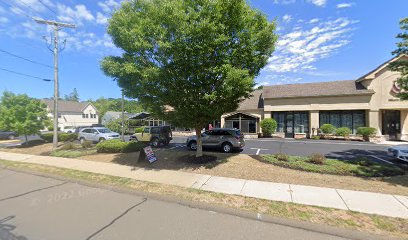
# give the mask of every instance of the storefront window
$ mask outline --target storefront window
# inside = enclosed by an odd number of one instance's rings
[[[331,124],[337,128],[343,127],[347,127],[351,129],[354,135],[355,134],[356,134],[358,128],[361,127],[365,126],[365,111],[363,110],[359,110],[357,111],[320,111],[319,115],[320,123],[320,127],[324,124]]]
[[[257,131],[257,119],[248,115],[242,114],[237,114],[230,116],[225,119],[225,127],[228,128],[236,128],[241,130],[242,132],[247,133],[256,133]]]

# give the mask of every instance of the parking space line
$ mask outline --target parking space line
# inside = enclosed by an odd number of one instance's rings
[[[395,164],[391,162],[381,158],[374,155],[368,155],[379,160],[385,162],[389,164],[393,165]]]
[[[259,153],[261,149],[258,149],[256,153],[256,155],[259,155]]]

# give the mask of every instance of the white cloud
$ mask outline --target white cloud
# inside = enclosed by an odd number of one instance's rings
[[[352,3],[339,3],[341,4],[337,4],[336,7],[337,8],[339,9],[344,8],[348,8],[352,6],[354,4]]]
[[[350,43],[350,32],[353,30],[352,25],[357,22],[344,18],[337,18],[339,19],[324,21],[314,21],[309,25],[305,25],[295,26],[296,30],[282,35],[278,41],[276,50],[272,57],[269,60],[265,70],[269,72],[281,73],[292,72],[310,72],[316,70],[314,63],[330,56],[336,52],[342,47]]]
[[[317,6],[321,7],[325,6],[326,2],[326,0],[306,0],[312,4],[313,4]]]
[[[312,23],[316,23],[320,20],[318,18],[314,18],[310,20],[309,23],[314,24]]]
[[[0,17],[0,24],[4,24],[9,22],[9,19],[5,17]]]
[[[284,5],[288,4],[292,4],[296,2],[296,0],[273,0],[273,3],[276,4],[286,4]]]
[[[105,13],[109,13],[114,9],[119,7],[120,5],[120,3],[119,3],[114,0],[107,0],[103,2],[98,2],[98,6],[100,6]]]
[[[283,21],[286,22],[290,22],[292,20],[292,16],[288,14],[285,14],[282,18]]]
[[[41,0],[42,2],[42,3],[38,0],[13,0],[13,5],[23,8],[27,8],[28,11],[33,11],[31,10],[32,8],[35,14],[36,14],[44,12],[47,10],[45,6],[42,4],[44,4],[50,8],[56,6],[49,0]],[[29,7],[29,8],[27,7],[28,5]]]
[[[59,14],[57,18],[62,21],[69,22],[74,22],[80,25],[82,25],[82,21],[93,21],[95,18],[92,14],[86,7],[86,6],[82,4],[76,5],[72,8],[68,6],[62,4],[58,4],[58,6],[57,6]]]
[[[99,24],[107,24],[108,17],[103,14],[99,12],[98,12],[96,16],[96,22]]]

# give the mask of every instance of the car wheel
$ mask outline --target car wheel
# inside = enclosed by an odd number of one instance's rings
[[[101,138],[100,137],[99,142],[103,142],[107,139],[104,138]]]
[[[85,140],[82,136],[79,140],[82,145],[85,141]]]
[[[229,143],[224,143],[222,146],[222,150],[224,153],[228,153],[232,152],[232,148],[233,149],[231,144]]]
[[[159,139],[155,138],[153,140],[152,138],[151,145],[156,148],[159,147],[160,144]]]
[[[13,135],[9,135],[8,138],[10,140],[14,140],[15,138],[15,136]]]
[[[191,150],[197,150],[197,142],[195,141],[191,141],[193,142],[190,142],[189,146]]]

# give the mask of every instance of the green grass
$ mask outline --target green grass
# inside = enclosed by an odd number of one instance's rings
[[[405,174],[404,170],[398,167],[394,166],[379,164],[373,162],[370,166],[364,166],[360,165],[357,161],[349,160],[348,161],[332,159],[326,159],[325,164],[314,164],[308,162],[308,157],[289,156],[287,161],[281,161],[276,159],[274,155],[263,155],[262,158],[265,161],[273,164],[279,166],[303,171],[321,173],[325,174],[344,175],[356,176],[365,177],[377,177],[390,176],[401,175]]]
[[[87,155],[95,154],[96,153],[96,149],[72,149],[68,150],[56,150],[51,152],[50,154],[51,156],[60,157],[71,158],[75,158]]]

